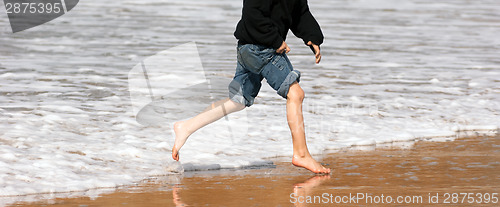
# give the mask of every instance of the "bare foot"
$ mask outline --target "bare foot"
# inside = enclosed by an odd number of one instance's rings
[[[172,149],[172,158],[177,161],[179,161],[179,151],[180,149],[184,144],[189,136],[189,134],[185,128],[183,128],[184,122],[185,121],[179,121],[174,124],[174,128],[175,138],[174,145]]]
[[[310,156],[306,156],[302,157],[295,155],[294,155],[292,159],[292,163],[293,165],[298,167],[302,167],[311,171],[318,174],[328,174],[332,171],[328,168],[326,168],[316,161]]]

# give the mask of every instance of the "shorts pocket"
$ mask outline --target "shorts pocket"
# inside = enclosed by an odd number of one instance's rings
[[[269,50],[269,49],[261,46],[249,44],[245,45],[243,45],[239,47],[238,48],[238,60],[245,68],[246,69],[253,73],[259,74],[264,66],[268,64],[274,56],[274,51],[273,49]]]
[[[284,59],[282,54],[277,54],[272,61],[272,64],[277,68],[280,70],[283,70],[285,67],[287,63],[286,63],[285,59]]]

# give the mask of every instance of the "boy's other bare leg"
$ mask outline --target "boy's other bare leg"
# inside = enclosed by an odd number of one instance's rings
[[[196,116],[190,119],[183,121],[176,122],[174,125],[175,138],[175,142],[172,151],[172,159],[179,161],[179,151],[186,141],[189,136],[196,131],[201,128],[231,113],[244,109],[246,107],[244,105],[237,103],[228,98],[213,103],[209,106],[202,112]]]
[[[288,123],[291,131],[293,142],[293,154],[292,163],[296,166],[305,168],[315,173],[330,173],[330,169],[324,167],[319,163],[313,159],[309,152],[307,148],[302,110],[302,104],[304,97],[304,92],[298,83],[294,82],[290,87],[287,96],[287,103],[286,107]]]

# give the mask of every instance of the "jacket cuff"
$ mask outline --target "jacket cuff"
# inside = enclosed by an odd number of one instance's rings
[[[318,45],[319,46],[323,43],[323,39],[321,38],[307,37],[309,38],[304,38],[303,41],[304,39],[304,44],[308,45],[306,44],[310,41],[314,44]]]
[[[283,42],[284,41],[282,37],[278,35],[276,39],[275,37],[275,40],[274,40],[272,45],[273,49],[277,49],[280,48]]]

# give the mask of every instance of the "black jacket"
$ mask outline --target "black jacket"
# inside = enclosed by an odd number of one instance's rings
[[[234,36],[238,39],[240,44],[258,44],[268,46],[276,49],[280,47],[282,43],[286,38],[288,30],[292,30],[293,34],[299,38],[303,39],[304,43],[311,41],[315,44],[319,45],[323,43],[323,35],[319,25],[310,12],[308,7],[307,0],[243,0],[243,7],[241,20],[238,22]]]

